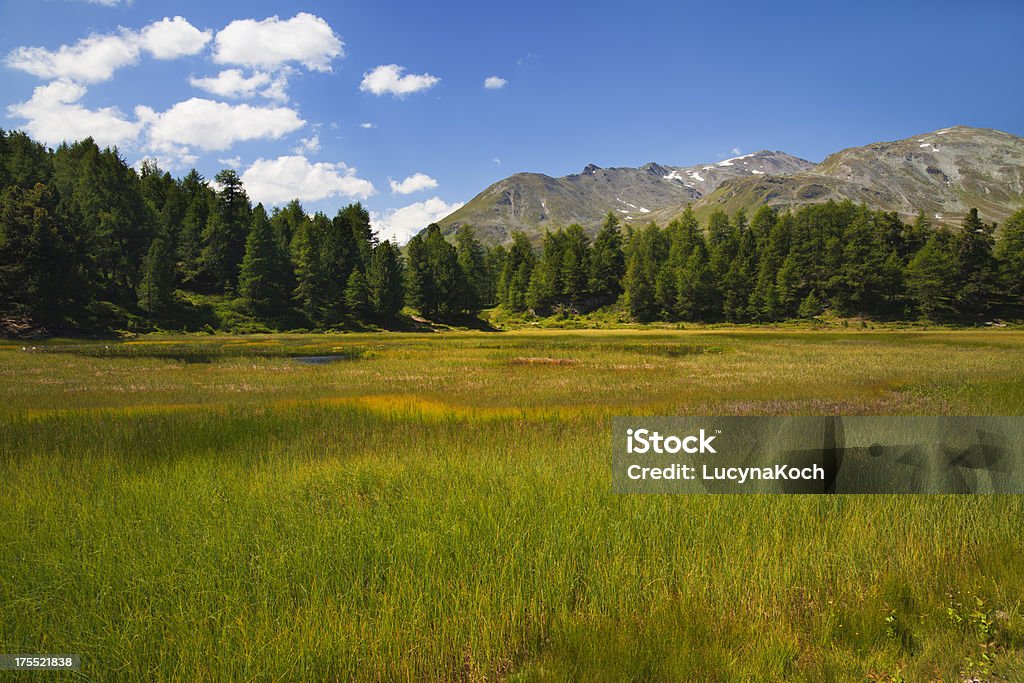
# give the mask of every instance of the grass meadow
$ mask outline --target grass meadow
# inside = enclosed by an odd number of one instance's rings
[[[0,653],[81,653],[79,674],[24,674],[24,680],[311,680],[1022,681],[1024,671],[1024,500],[1016,496],[622,496],[611,493],[610,417],[625,414],[1024,414],[1024,333],[1009,331],[826,331],[721,329],[214,337],[147,337],[121,343],[56,340],[22,350],[23,343],[0,345]]]

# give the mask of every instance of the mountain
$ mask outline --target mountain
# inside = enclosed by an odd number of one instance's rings
[[[1002,221],[1024,204],[1024,139],[1001,131],[956,126],[894,142],[879,142],[834,153],[814,168],[785,176],[730,179],[694,204],[693,208],[700,216],[720,207],[728,212],[767,204],[783,208],[847,199],[908,217],[923,211],[939,224],[958,225],[966,212],[974,206],[986,220]],[[671,217],[663,214],[658,217],[663,220]]]
[[[490,244],[507,241],[511,232],[519,229],[538,242],[545,230],[578,222],[593,234],[609,210],[617,213],[625,224],[667,223],[690,205],[700,217],[720,208],[730,213],[742,208],[751,211],[763,204],[784,208],[848,199],[910,218],[924,210],[936,224],[958,225],[966,210],[976,206],[984,219],[1001,221],[1024,204],[1024,138],[993,130],[955,126],[893,142],[880,142],[836,152],[817,165],[782,152],[763,151],[722,161],[686,167],[648,164],[640,168],[600,168],[591,164],[579,173],[557,178],[535,173],[519,173],[492,185],[439,223],[447,234],[466,224],[473,226],[482,240]]]
[[[780,152],[762,151],[709,164],[681,167],[649,163],[639,168],[602,168],[590,164],[579,173],[557,178],[535,173],[519,173],[491,185],[468,203],[439,223],[447,235],[463,225],[471,225],[483,241],[490,244],[507,241],[512,231],[522,231],[538,241],[546,229],[578,223],[593,233],[610,210],[616,212],[625,223],[646,224],[649,213],[673,211],[698,200],[714,190],[726,180],[762,176],[781,176],[813,168],[811,162]]]

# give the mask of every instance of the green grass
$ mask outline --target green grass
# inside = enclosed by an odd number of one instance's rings
[[[646,330],[222,337],[148,337],[131,344],[56,341],[27,352],[11,342],[0,353],[0,652],[81,653],[87,678],[207,680],[702,680],[713,681],[1020,680],[1024,675],[1024,504],[1020,497],[619,496],[610,491],[610,417],[619,414],[1024,414],[1024,334],[1007,331],[919,332],[816,332],[725,329],[699,332]],[[338,354],[337,363],[309,366],[295,358]]]

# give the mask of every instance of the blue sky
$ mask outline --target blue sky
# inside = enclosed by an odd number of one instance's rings
[[[284,3],[134,0],[0,0],[0,128],[25,130],[50,144],[88,134],[117,147],[131,164],[150,156],[178,176],[193,166],[210,179],[221,167],[236,167],[254,199],[271,205],[297,194],[309,210],[333,211],[352,200],[364,201],[383,235],[404,238],[501,178],[523,170],[564,176],[587,165],[697,164],[769,147],[817,161],[840,148],[906,137],[956,124],[995,128],[1024,136],[1024,53],[1020,49],[1024,4],[1018,0],[959,2],[603,2],[429,3],[362,1]]]

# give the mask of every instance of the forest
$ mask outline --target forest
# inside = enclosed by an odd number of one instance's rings
[[[433,321],[466,321],[490,306],[526,316],[576,315],[608,308],[634,321],[766,323],[819,316],[824,312],[883,320],[922,320],[966,324],[1019,316],[1024,298],[1024,208],[1000,225],[987,222],[972,208],[957,231],[933,226],[923,212],[913,222],[848,202],[808,206],[781,212],[763,206],[751,214],[714,212],[703,225],[689,210],[666,226],[624,227],[611,212],[592,239],[582,225],[547,231],[537,249],[523,233],[514,233],[509,244],[485,247],[467,225],[448,237],[433,223],[403,247],[376,237],[367,210],[359,204],[346,205],[333,216],[307,213],[298,200],[270,210],[251,202],[237,173],[224,169],[209,181],[194,170],[177,179],[147,160],[136,171],[113,149],[100,149],[91,138],[49,149],[20,132],[0,132],[0,333],[8,335],[167,330],[248,332],[383,328],[401,329],[411,310]]]

